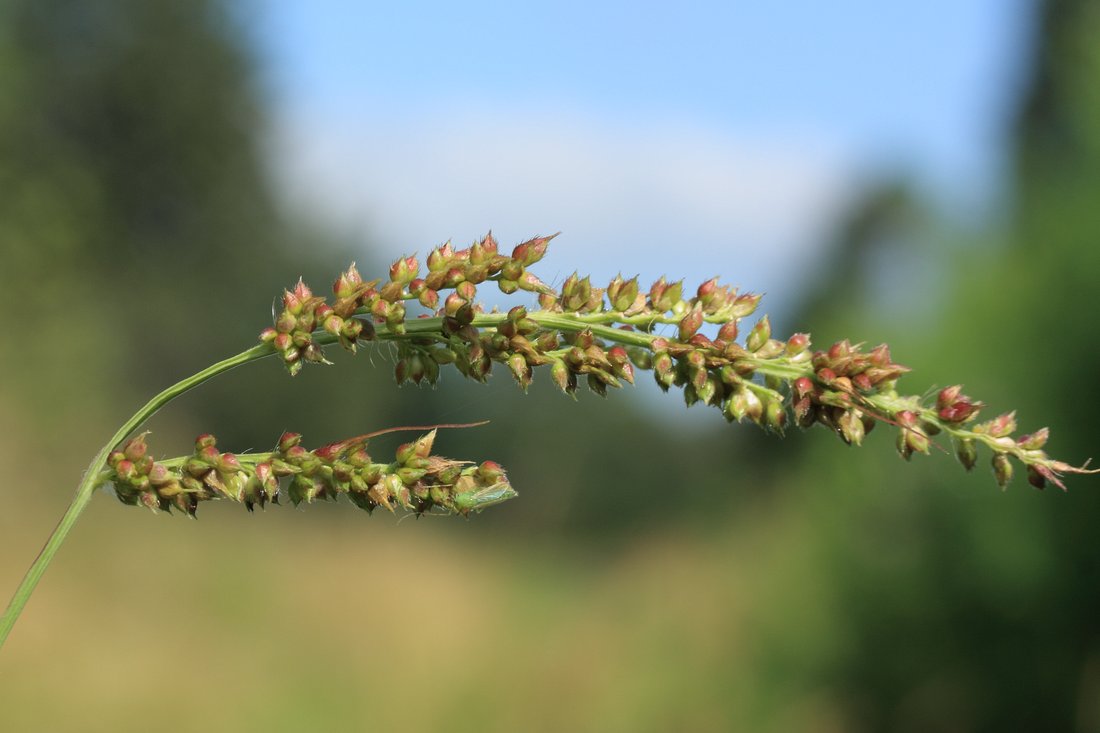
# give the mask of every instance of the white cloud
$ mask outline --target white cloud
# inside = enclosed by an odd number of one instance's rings
[[[784,135],[748,137],[671,121],[607,121],[525,108],[481,107],[433,113],[347,116],[298,114],[289,116],[276,138],[275,160],[290,199],[344,231],[358,231],[383,247],[384,257],[425,250],[453,236],[456,244],[466,244],[491,227],[505,246],[532,235],[563,230],[541,272],[560,279],[577,267],[603,280],[620,270],[650,279],[662,274],[698,281],[716,274],[747,289],[772,291],[777,297],[804,280],[795,263],[813,261],[813,249],[827,234],[833,218],[854,192],[854,176],[843,158],[814,140]]]

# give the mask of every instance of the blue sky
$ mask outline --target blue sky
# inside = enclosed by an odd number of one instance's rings
[[[827,227],[864,182],[882,170],[907,170],[942,201],[963,209],[988,202],[996,194],[1005,126],[1027,60],[1031,4],[1018,0],[685,3],[673,11],[668,3],[360,3],[257,0],[257,27],[276,113],[273,158],[292,203],[350,236],[381,242],[386,255],[425,249],[450,237],[463,244],[491,226],[505,243],[548,231],[565,230],[548,265],[563,278],[575,265],[606,278],[621,269],[651,278],[667,271],[700,280],[718,272],[751,289],[781,293],[798,285],[786,262],[818,251]]]

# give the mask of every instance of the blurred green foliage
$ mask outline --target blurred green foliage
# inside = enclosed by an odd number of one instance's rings
[[[1003,497],[988,494],[988,476],[959,478],[941,465],[900,468],[886,450],[867,450],[860,460],[803,443],[811,452],[783,483],[794,487],[814,519],[800,538],[814,557],[813,571],[831,579],[821,596],[835,611],[823,635],[846,640],[826,654],[790,657],[784,629],[777,629],[760,651],[765,669],[784,658],[783,685],[820,690],[844,704],[857,730],[1100,730],[1100,549],[1094,540],[1100,500],[1087,479],[1072,482],[1069,495],[1036,493],[1019,481]],[[929,277],[913,267],[890,297],[904,306],[867,297],[871,283],[850,282],[855,267],[820,288],[849,296],[803,314],[817,334],[891,334],[893,350],[927,384],[965,383],[995,410],[1018,409],[1022,425],[1037,428],[1049,421],[1055,441],[1051,450],[1078,463],[1097,451],[1097,432],[1093,424],[1100,388],[1092,377],[1100,366],[1100,322],[1093,317],[1092,295],[1100,285],[1100,220],[1094,206],[1100,191],[1100,60],[1095,40],[1100,30],[1100,16],[1094,3],[1063,0],[1043,4],[1035,31],[1035,67],[1016,122],[1015,177],[1007,220],[995,232],[954,235],[947,249],[922,248],[920,257],[942,263]],[[870,194],[840,241],[838,260],[850,264],[868,256],[902,262],[929,230],[915,202],[898,208],[903,199],[894,185]]]
[[[368,723],[411,730],[1100,730],[1100,554],[1090,530],[1100,499],[1082,477],[1064,495],[1016,486],[1000,496],[988,475],[967,476],[943,454],[903,466],[882,428],[857,452],[816,431],[778,441],[696,407],[690,428],[670,396],[662,419],[626,394],[565,400],[543,379],[524,398],[503,374],[486,388],[447,378],[440,392],[393,388],[385,350],[289,379],[274,361],[223,378],[182,399],[154,421],[156,450],[181,453],[194,433],[211,429],[239,449],[270,445],[283,429],[297,429],[315,443],[391,424],[492,419],[490,427],[441,436],[448,455],[496,459],[508,466],[522,497],[469,523],[368,521],[349,506],[238,516],[235,507],[213,507],[198,525],[142,515],[99,498],[0,659],[21,681],[0,688],[0,718],[19,729],[142,730],[166,701],[187,700],[162,730],[193,730],[214,717],[235,730],[359,729]],[[0,460],[29,455],[41,466],[25,483],[5,486],[0,531],[5,587],[13,587],[68,488],[98,441],[156,389],[252,343],[279,288],[301,273],[319,289],[351,258],[370,273],[372,256],[285,217],[263,163],[264,104],[237,6],[211,0],[8,0],[0,11],[0,287],[19,336],[0,363]],[[994,410],[1018,408],[1024,428],[1050,420],[1053,454],[1080,461],[1096,448],[1098,329],[1089,298],[1100,283],[1100,218],[1093,212],[1100,188],[1100,14],[1089,2],[1062,0],[1043,4],[1033,77],[1019,113],[1010,215],[985,231],[952,232],[901,179],[871,190],[834,238],[832,264],[786,325],[815,333],[815,341],[889,339],[915,386],[963,382]],[[161,680],[209,678],[228,696],[183,693]],[[110,621],[88,634],[86,612]],[[96,714],[74,719],[63,712],[74,705]]]
[[[222,6],[211,2],[46,2],[5,2],[1,27],[0,178],[0,238],[4,243],[3,288],[18,320],[35,325],[23,335],[20,355],[9,367],[50,386],[55,405],[87,404],[97,398],[132,399],[203,365],[211,350],[227,351],[251,336],[249,324],[230,315],[253,290],[280,270],[282,236],[258,151],[259,102],[248,76],[250,61]],[[73,379],[73,359],[78,360],[86,378]],[[39,392],[27,412],[38,413]]]

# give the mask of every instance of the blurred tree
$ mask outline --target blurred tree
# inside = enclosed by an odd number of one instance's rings
[[[281,231],[256,142],[262,119],[238,25],[219,1],[178,0],[150,3],[133,0],[87,3],[68,0],[15,0],[4,4],[0,53],[0,188],[0,241],[4,241],[4,290],[24,322],[37,324],[27,338],[38,339],[44,358],[23,361],[44,379],[55,370],[69,370],[76,354],[89,373],[97,367],[117,373],[113,386],[157,387],[179,372],[251,339],[255,323],[224,316],[248,300],[249,289],[270,289],[275,272],[285,273]],[[54,346],[71,353],[67,359],[52,359]]]
[[[68,0],[12,0],[0,6],[0,160],[0,234],[4,262],[0,277],[8,312],[21,327],[21,347],[4,366],[9,385],[24,385],[4,398],[26,404],[28,418],[72,424],[72,416],[105,406],[108,421],[116,421],[152,392],[252,343],[277,290],[298,275],[324,274],[320,286],[348,259],[346,247],[335,246],[298,222],[282,221],[264,162],[264,101],[256,85],[250,41],[231,5],[220,0],[113,0],[91,3]],[[285,378],[275,364],[240,379],[234,375],[205,387],[201,399],[183,401],[173,416],[192,415],[196,424],[216,427],[229,443],[267,444],[285,425],[286,406],[271,397]],[[363,415],[338,414],[303,420],[298,429],[360,430]],[[315,379],[290,400],[337,402],[339,385]],[[392,397],[371,401],[382,421]]]
[[[899,250],[913,242],[915,232],[927,215],[908,181],[903,177],[892,177],[871,185],[868,190],[851,208],[839,224],[832,241],[825,244],[829,255],[801,299],[792,310],[800,316],[795,328],[818,329],[818,337],[830,338],[830,334],[820,332],[820,324],[841,325],[851,316],[852,306],[874,298],[876,294],[871,288],[875,281],[875,267],[885,257],[896,256]],[[842,332],[834,335],[838,338],[846,337]]]
[[[797,525],[808,561],[775,569],[791,587],[817,576],[829,578],[826,589],[810,584],[802,603],[820,607],[820,633],[833,643],[797,645],[789,635],[797,612],[778,613],[769,605],[757,657],[780,701],[824,693],[843,707],[852,730],[1100,730],[1100,552],[1093,538],[1100,498],[1084,480],[1070,482],[1070,494],[1037,494],[1019,478],[1003,497],[990,493],[989,475],[954,478],[940,454],[899,472],[882,443],[874,456],[847,457],[813,447],[789,478],[801,489],[803,518]],[[1016,180],[1007,241],[954,247],[936,279],[920,289],[941,306],[917,315],[890,307],[895,295],[875,298],[869,284],[850,286],[851,271],[839,272],[821,291],[864,294],[849,303],[803,316],[818,335],[839,336],[838,322],[849,332],[897,333],[898,322],[909,327],[893,342],[894,353],[931,383],[967,382],[971,392],[997,408],[1017,407],[1025,427],[1047,415],[1058,452],[1079,460],[1097,451],[1093,418],[1100,388],[1092,377],[1100,365],[1100,323],[1089,317],[1092,295],[1100,286],[1100,219],[1094,211],[1100,185],[1100,63],[1095,39],[1100,31],[1100,8],[1086,1],[1058,0],[1040,6],[1033,76],[1017,117]],[[877,212],[896,196],[889,189],[871,193],[862,211]],[[891,277],[901,261],[890,257],[866,278]],[[914,240],[903,231],[884,240]]]

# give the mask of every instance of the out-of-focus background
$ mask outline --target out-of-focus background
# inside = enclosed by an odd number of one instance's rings
[[[1018,408],[1024,430],[1050,425],[1052,454],[1076,463],[1098,452],[1100,225],[1100,11],[1089,0],[787,4],[546,3],[374,4],[258,0],[8,0],[0,5],[0,299],[6,328],[0,359],[0,591],[13,590],[103,439],[152,392],[252,343],[280,289],[302,275],[322,288],[352,259],[367,273],[452,237],[462,245],[492,228],[504,244],[563,229],[539,272],[559,281],[576,268],[605,280],[614,275],[712,277],[761,291],[777,331],[891,344],[913,391],[960,382],[995,410]],[[490,427],[441,435],[441,453],[504,462],[521,498],[469,520],[371,518],[345,503],[247,514],[237,505],[204,505],[197,522],[146,513],[98,495],[46,576],[0,657],[0,728],[7,731],[579,730],[584,731],[1100,731],[1100,483],[1077,476],[1066,494],[1016,484],[1002,494],[985,468],[969,476],[946,454],[902,464],[883,430],[855,451],[819,429],[778,441],[643,385],[606,398],[564,399],[543,375],[525,398],[505,376],[482,388],[448,373],[438,391],[393,388],[385,350],[289,379],[274,360],[226,375],[179,400],[151,423],[159,456],[186,453],[194,434],[210,430],[232,449],[266,448],[287,428],[316,444],[395,423],[492,419]]]

